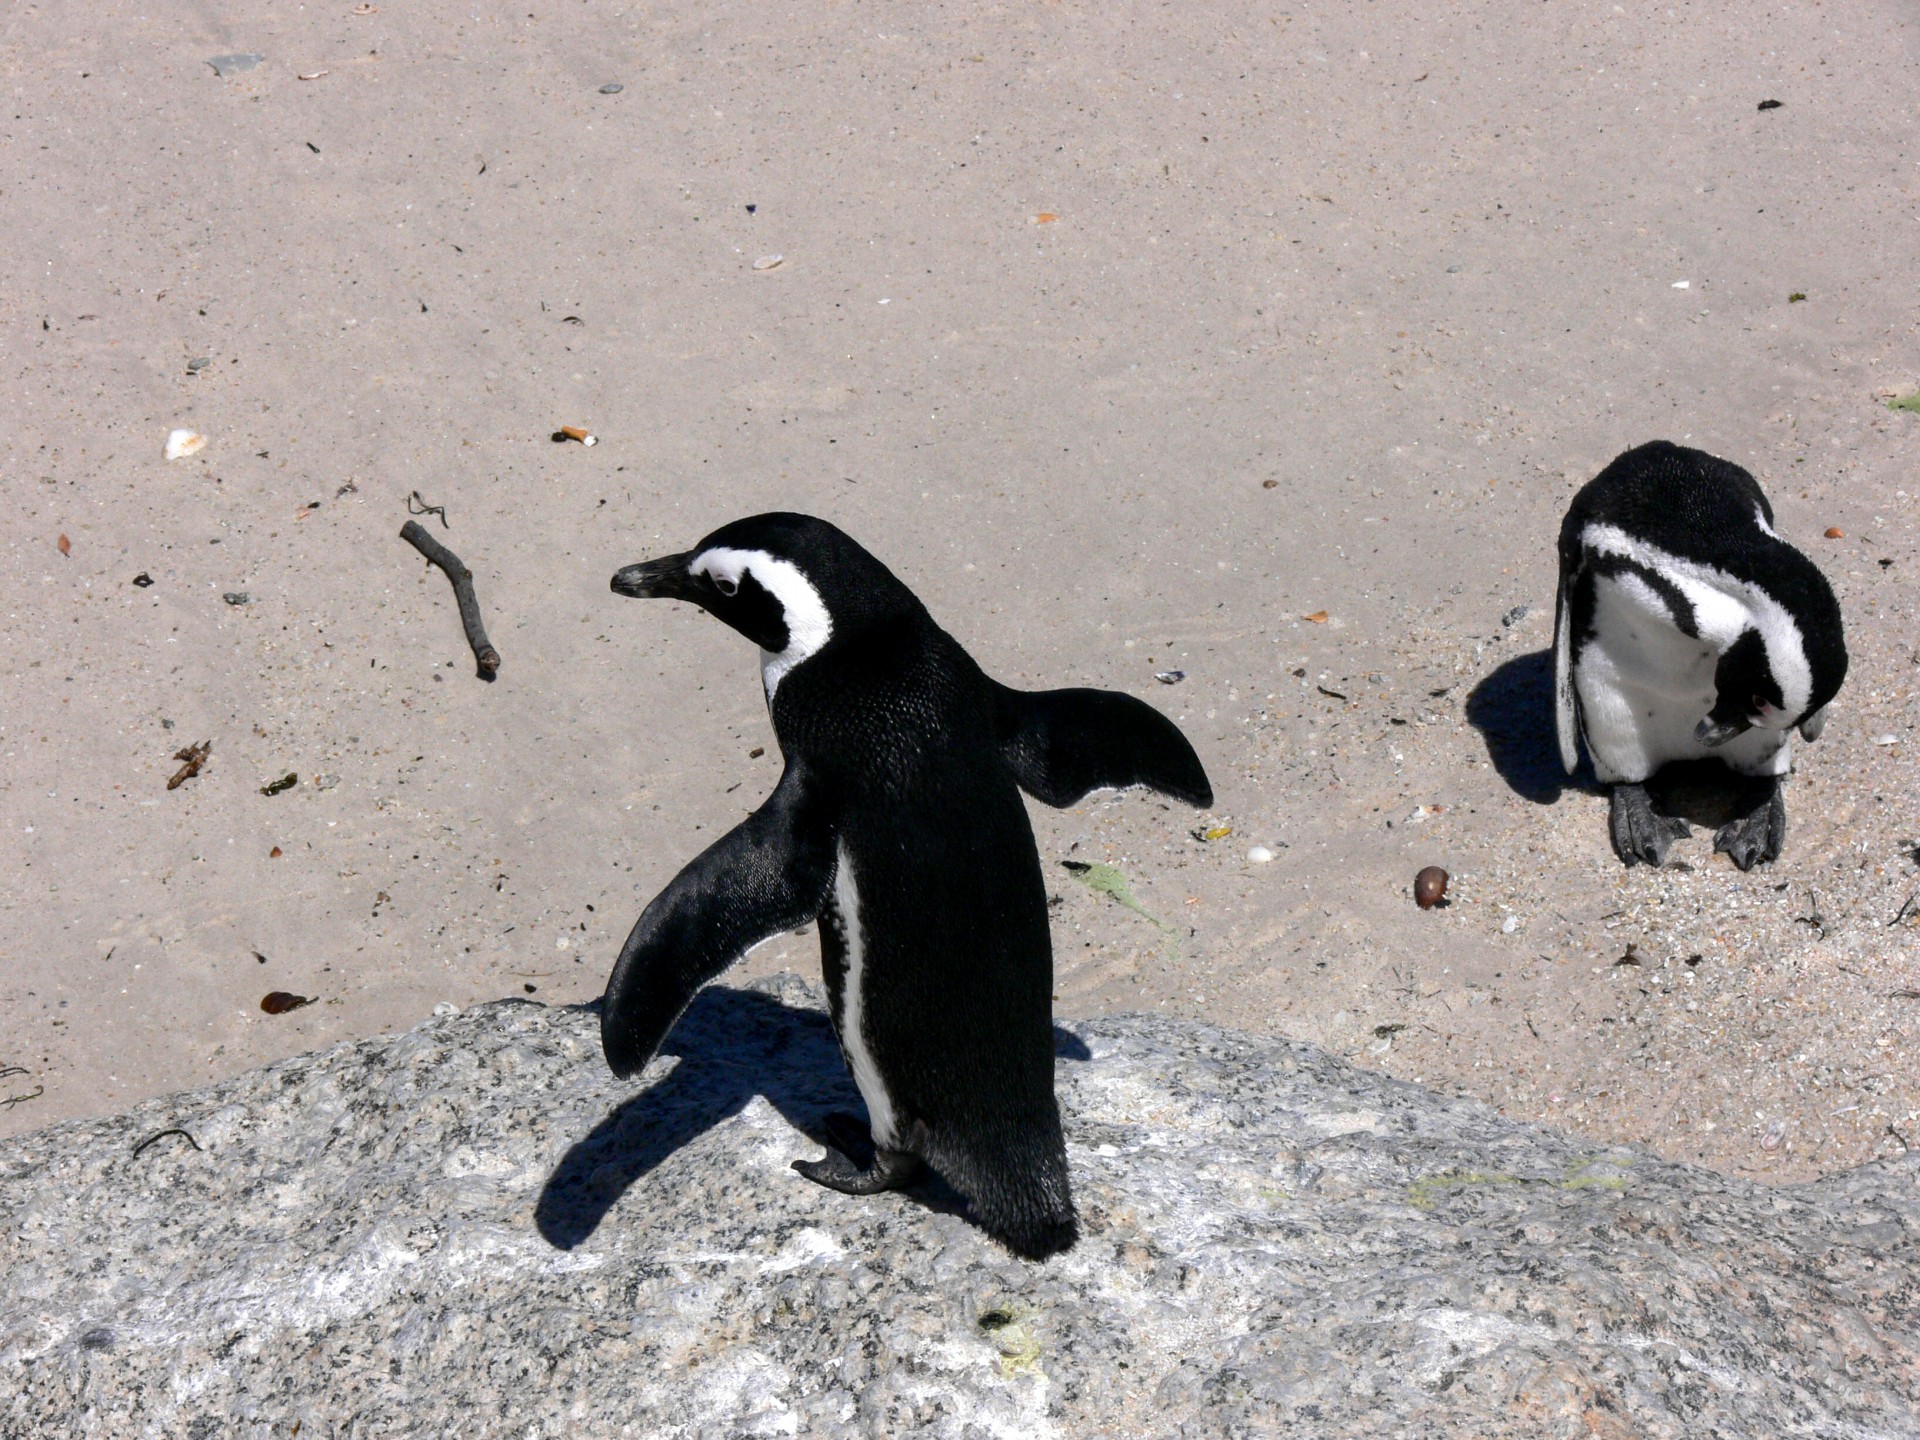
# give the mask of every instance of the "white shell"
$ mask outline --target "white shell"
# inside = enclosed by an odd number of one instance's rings
[[[165,456],[166,460],[174,460],[194,455],[205,447],[207,440],[205,436],[189,429],[181,428],[171,431],[166,441]]]
[[[780,254],[772,254],[757,258],[753,263],[752,268],[756,271],[764,271],[771,270],[783,264],[784,256]]]
[[[1248,850],[1247,858],[1251,863],[1262,864],[1272,861],[1274,857],[1274,852],[1265,846],[1255,845]]]

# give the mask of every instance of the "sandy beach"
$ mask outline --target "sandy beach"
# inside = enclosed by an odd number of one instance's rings
[[[1052,892],[1059,1016],[1154,1010],[1313,1041],[1360,1062],[1568,1130],[1766,1179],[1800,1180],[1920,1144],[1920,416],[1886,404],[1920,388],[1913,264],[1920,185],[1920,21],[1862,0],[1743,13],[1494,3],[1244,6],[553,4],[489,15],[446,4],[252,4],[11,8],[0,22],[4,511],[0,511],[0,1134],[18,1134],[510,993],[563,1005],[596,998],[633,918],[689,857],[760,803],[779,774],[751,646],[695,610],[610,595],[610,573],[761,510],[830,518],[888,563],[993,676],[1017,686],[1099,685],[1142,697],[1179,721],[1209,767],[1218,804],[1203,816],[1139,793],[1030,812]],[[1784,857],[1741,875],[1698,828],[1662,871],[1624,870],[1607,847],[1605,796],[1554,759],[1548,689],[1557,527],[1571,494],[1621,449],[1661,437],[1747,466],[1842,599],[1853,668],[1821,741],[1798,749]],[[447,581],[397,536],[417,517],[469,564],[502,669],[477,679]],[[819,972],[814,935],[767,944],[736,973]],[[1087,889],[1061,860],[1118,866],[1139,909]],[[1416,909],[1410,882],[1429,863],[1452,873],[1447,907]],[[177,751],[204,741],[205,765],[171,791]],[[207,437],[196,455],[162,458],[176,427]],[[315,1002],[266,1015],[272,990]]]

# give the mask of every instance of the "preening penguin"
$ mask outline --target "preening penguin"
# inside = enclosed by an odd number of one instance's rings
[[[1573,498],[1561,530],[1554,656],[1558,746],[1568,774],[1578,765],[1577,736],[1584,736],[1598,778],[1611,787],[1610,829],[1614,850],[1625,863],[1663,864],[1670,842],[1689,833],[1686,821],[1654,813],[1644,783],[1668,762],[1714,756],[1738,774],[1772,780],[1756,807],[1720,828],[1714,845],[1743,870],[1779,855],[1787,821],[1778,778],[1790,770],[1792,731],[1814,741],[1848,666],[1838,602],[1813,561],[1774,532],[1772,509],[1753,476],[1737,465],[1693,449],[1655,441],[1621,454]]]
[[[765,696],[786,769],[764,805],[692,862],[644,910],[616,962],[601,1011],[603,1050],[617,1075],[641,1071],[698,989],[760,942],[817,917],[831,1013],[847,1063],[868,1110],[870,1139],[849,1116],[828,1123],[841,1149],[794,1167],[821,1184],[853,1194],[898,1187],[928,1163],[970,1202],[983,1227],[1017,1252],[1037,1259],[1071,1246],[1077,1234],[1053,1079],[1050,936],[1041,867],[1019,790],[1061,807],[1097,788],[1146,786],[1199,807],[1212,803],[1210,784],[1195,753],[1172,722],[1136,698],[1092,689],[1019,692],[992,681],[887,568],[832,524],[799,514],[766,514],[725,525],[687,552],[623,568],[611,580],[617,594],[690,600],[760,646]]]

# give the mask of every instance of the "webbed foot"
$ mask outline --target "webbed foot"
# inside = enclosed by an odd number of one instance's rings
[[[1615,853],[1629,869],[1638,862],[1655,867],[1663,865],[1673,840],[1687,838],[1692,831],[1684,819],[1658,815],[1653,809],[1649,794],[1644,784],[1620,784],[1612,785],[1610,797],[1610,836]]]
[[[1786,814],[1782,789],[1776,780],[1767,797],[1748,814],[1721,827],[1715,835],[1715,851],[1726,853],[1741,871],[1750,870],[1755,864],[1774,861],[1781,853],[1786,833]]]
[[[911,1152],[875,1146],[865,1125],[848,1113],[832,1113],[822,1120],[830,1141],[825,1157],[817,1161],[794,1160],[791,1168],[814,1182],[846,1194],[867,1195],[900,1188],[912,1182],[921,1169],[921,1160]],[[865,1160],[864,1166],[849,1155]]]

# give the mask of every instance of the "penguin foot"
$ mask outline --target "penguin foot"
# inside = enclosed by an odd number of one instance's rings
[[[865,1125],[849,1114],[833,1113],[822,1120],[831,1142],[821,1161],[793,1161],[792,1168],[805,1177],[828,1188],[849,1194],[868,1195],[901,1188],[915,1180],[921,1169],[921,1160],[911,1152],[875,1146]],[[864,1167],[849,1158],[849,1153],[870,1158]]]
[[[1684,819],[1659,815],[1653,810],[1650,797],[1644,784],[1622,784],[1612,786],[1610,798],[1610,836],[1615,853],[1629,869],[1638,862],[1657,867],[1663,865],[1672,841],[1689,837],[1692,831]]]
[[[1776,782],[1767,799],[1748,814],[1721,827],[1715,835],[1715,851],[1726,853],[1740,871],[1748,871],[1757,863],[1772,862],[1782,852],[1786,831],[1786,814],[1782,790]]]

